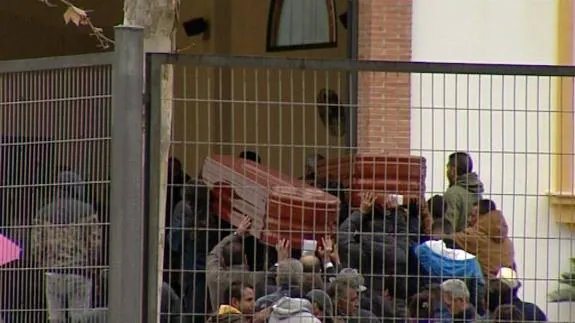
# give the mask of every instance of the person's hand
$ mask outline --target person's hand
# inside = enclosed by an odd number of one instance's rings
[[[335,264],[339,264],[340,263],[339,252],[338,254],[337,244],[335,243],[334,242],[332,238],[328,236],[322,238],[322,243],[323,247],[318,248],[318,256],[325,262],[329,261]]]
[[[371,211],[376,199],[376,197],[374,193],[370,191],[365,191],[367,192],[363,192],[360,194],[361,198],[360,211],[363,214],[369,214]]]
[[[328,261],[329,261],[329,256],[331,251],[332,250],[327,248],[329,248],[325,239],[326,238],[322,238],[322,244],[323,246],[318,247],[317,254],[318,258],[325,262]]]
[[[278,262],[285,260],[290,258],[290,253],[291,255],[290,248],[290,244],[289,240],[285,239],[280,239],[276,245],[277,256],[278,258]]]
[[[270,316],[272,311],[272,307],[268,307],[254,314],[252,322],[255,323],[262,323],[267,321]]]
[[[241,237],[242,237],[248,234],[250,227],[251,229],[252,220],[249,216],[245,216],[242,221],[238,227],[236,231],[236,234]]]

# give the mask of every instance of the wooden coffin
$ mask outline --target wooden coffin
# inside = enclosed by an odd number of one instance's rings
[[[426,169],[425,158],[417,156],[393,155],[379,155],[359,154],[354,158],[353,173],[350,182],[351,195],[350,200],[351,207],[359,207],[361,201],[360,194],[363,191],[373,191],[383,196],[390,194],[398,194],[403,195],[405,202],[416,200],[419,204],[425,204],[423,199],[425,192],[425,185]]]
[[[332,181],[340,183],[343,187],[349,187],[350,180],[352,176],[353,172],[353,168],[354,160],[355,156],[351,155],[342,155],[340,156],[320,161],[319,161],[316,167],[316,173],[318,178],[320,179]]]
[[[285,238],[291,240],[292,247],[300,249],[304,239],[313,239],[321,241],[321,237],[334,230],[339,213],[339,200],[335,197],[318,189],[314,188],[299,180],[293,179],[288,176],[259,164],[232,156],[214,155],[205,159],[202,171],[202,178],[211,190],[212,206],[220,217],[237,227],[245,215],[253,217],[251,234],[268,245],[275,245],[280,238]]]

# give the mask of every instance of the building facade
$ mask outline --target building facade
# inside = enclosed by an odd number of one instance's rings
[[[519,276],[523,279],[522,298],[535,302],[546,311],[552,320],[573,321],[575,317],[570,302],[559,305],[547,302],[547,293],[556,288],[560,272],[569,271],[575,245],[571,216],[573,209],[569,204],[573,196],[573,78],[567,77],[504,75],[413,75],[411,91],[411,153],[425,155],[428,163],[427,191],[443,192],[447,184],[443,173],[448,154],[456,150],[469,151],[485,186],[486,195],[497,203],[506,217],[514,243]],[[465,1],[440,0],[436,1],[413,1],[413,25],[412,58],[415,61],[547,65],[573,65],[573,5],[571,1],[512,1],[498,2],[477,0]]]
[[[257,150],[265,164],[294,176],[302,176],[306,157],[320,153],[328,158],[349,153],[349,134],[341,130],[345,122],[332,126],[316,109],[324,93],[335,94],[333,105],[350,107],[357,103],[357,149],[362,152],[390,152],[422,155],[427,158],[427,189],[429,194],[442,192],[446,189],[445,166],[447,155],[456,150],[469,151],[476,162],[476,168],[485,184],[486,192],[503,210],[514,237],[518,269],[523,282],[524,299],[537,302],[554,320],[575,321],[575,315],[569,303],[559,305],[547,304],[546,294],[554,287],[561,271],[569,271],[569,260],[575,247],[569,214],[573,213],[573,80],[569,78],[508,76],[485,76],[359,72],[354,86],[349,87],[351,75],[341,71],[280,70],[235,67],[223,69],[190,66],[175,70],[172,154],[182,160],[188,173],[198,173],[204,157],[212,152],[237,153],[244,150]],[[308,0],[304,1],[216,0],[212,1],[182,1],[181,20],[204,17],[209,25],[209,37],[187,37],[182,27],[177,31],[177,44],[184,54],[217,54],[319,59],[356,58],[370,60],[565,65],[574,64],[573,6],[570,0],[535,1],[437,0]],[[83,29],[64,25],[58,9],[47,8],[39,2],[31,1],[24,7],[12,1],[0,8],[0,59],[15,59],[96,52],[95,43]],[[53,136],[56,128],[29,126],[30,115],[1,113],[4,130],[10,129],[10,135]],[[122,22],[122,1],[91,2],[93,22],[111,33],[111,27]],[[43,111],[42,118],[51,119],[50,112]]]

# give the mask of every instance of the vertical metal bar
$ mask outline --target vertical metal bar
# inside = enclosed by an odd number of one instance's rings
[[[161,123],[162,87],[162,62],[153,54],[146,54],[146,100],[145,117],[146,121],[145,142],[146,149],[144,162],[145,166],[144,212],[146,216],[145,239],[145,248],[144,288],[146,307],[143,322],[149,323],[156,322],[160,310],[159,305],[159,274],[163,270],[158,263],[159,253],[164,251],[159,249],[160,244],[159,237],[160,223],[158,218],[160,210],[160,193],[161,181],[160,177],[162,164],[161,157]]]
[[[120,26],[115,28],[115,38],[116,42],[112,84],[112,108],[111,183],[110,247],[109,304],[108,320],[110,323],[143,322],[143,289],[144,253],[143,244],[144,236],[143,185],[142,177],[143,173],[143,141],[142,137],[143,121],[142,115],[143,107],[143,86],[144,76],[143,28],[131,26]]]
[[[346,132],[346,146],[354,149],[357,148],[357,124],[358,80],[358,72],[357,68],[350,72],[349,81],[349,109],[348,128]],[[348,58],[353,61],[357,61],[359,56],[358,51],[359,46],[358,42],[359,10],[358,0],[348,0],[348,12],[347,16],[348,22]]]

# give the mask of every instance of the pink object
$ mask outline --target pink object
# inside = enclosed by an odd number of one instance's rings
[[[14,261],[20,259],[21,252],[21,248],[12,241],[4,236],[0,234],[0,267]]]

